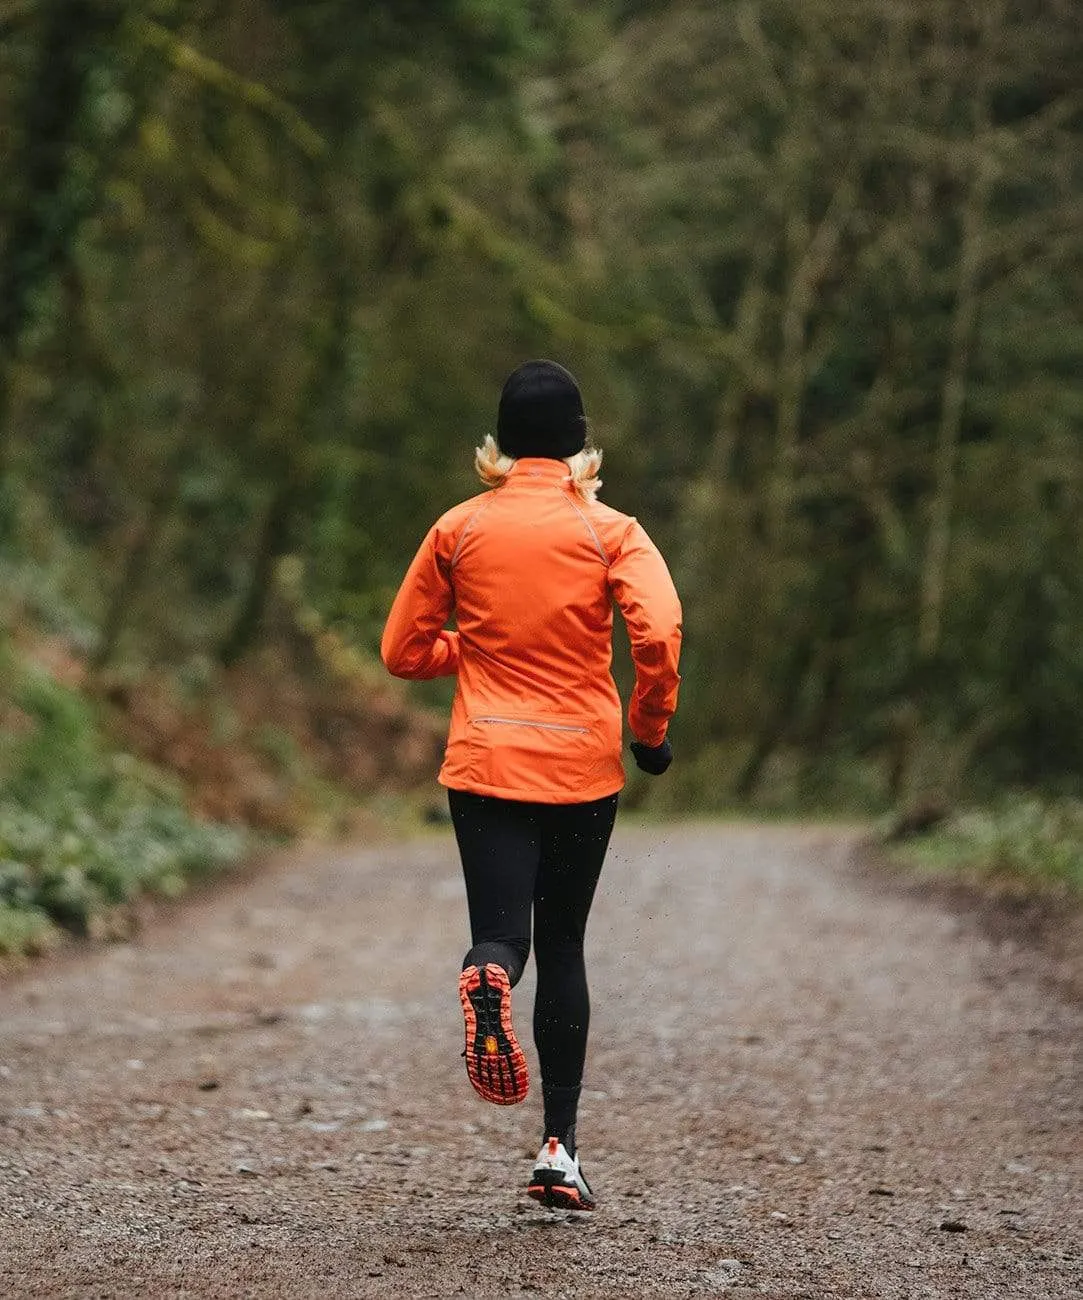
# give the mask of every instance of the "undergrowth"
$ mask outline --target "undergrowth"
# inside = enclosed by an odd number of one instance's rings
[[[935,829],[906,843],[898,851],[905,861],[926,870],[961,874],[1007,887],[1038,890],[1059,889],[1083,898],[1083,801],[1068,798],[1045,799],[1035,796],[1018,796],[989,809],[961,811]]]
[[[0,958],[37,953],[55,943],[64,931],[79,935],[93,934],[115,910],[145,895],[176,897],[194,880],[211,875],[238,859],[248,846],[248,836],[234,828],[197,821],[185,811],[180,785],[159,770],[111,749],[104,741],[90,702],[76,689],[56,681],[45,671],[21,662],[11,650],[0,646],[0,906]]]

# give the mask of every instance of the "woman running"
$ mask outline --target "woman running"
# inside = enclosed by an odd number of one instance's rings
[[[597,502],[601,453],[586,447],[586,422],[579,388],[569,371],[550,361],[529,361],[510,374],[500,397],[497,430],[477,452],[477,468],[488,490],[445,513],[427,534],[393,603],[382,641],[382,658],[392,674],[413,680],[458,675],[441,783],[446,786],[464,872],[473,944],[465,956],[459,986],[466,1031],[466,1065],[471,1084],[485,1100],[502,1105],[523,1101],[528,1087],[527,1061],[512,1026],[510,993],[524,972],[533,933],[537,975],[533,1028],[543,1082],[544,1140],[527,1192],[547,1205],[589,1210],[596,1206],[576,1152],[576,1121],[587,1045],[589,1002],[583,951],[586,923],[624,785],[621,704],[611,673],[613,602],[620,607],[628,630],[637,679],[628,714],[633,754],[640,769],[661,776],[673,759],[666,732],[677,702],[682,609],[664,560],[637,521]],[[458,630],[444,630],[453,615]]]

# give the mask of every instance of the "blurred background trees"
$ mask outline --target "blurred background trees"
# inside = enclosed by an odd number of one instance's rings
[[[1083,32],[1073,0],[772,0],[397,0],[0,0],[0,577],[94,669],[93,680],[245,663],[275,631],[276,575],[295,556],[311,619],[371,655],[395,585],[432,517],[474,489],[470,450],[491,427],[502,377],[528,355],[554,355],[577,372],[606,462],[606,500],[645,521],[667,554],[686,603],[687,645],[676,780],[650,794],[692,808],[752,799],[869,806],[1020,785],[1075,788],[1083,763]]]

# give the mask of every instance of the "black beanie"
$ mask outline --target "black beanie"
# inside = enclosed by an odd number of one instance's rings
[[[559,364],[546,360],[533,360],[520,365],[508,378],[503,387],[498,410],[497,439],[502,453],[514,457],[538,457],[562,459],[583,450],[586,440],[586,422],[580,390],[573,376]]]

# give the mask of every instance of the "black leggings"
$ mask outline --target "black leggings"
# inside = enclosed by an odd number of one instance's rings
[[[513,986],[521,976],[530,950],[532,906],[537,983],[533,1026],[544,1090],[574,1090],[577,1097],[584,1067],[590,1010],[583,951],[586,923],[615,820],[618,795],[587,803],[564,805],[518,802],[451,790],[449,802],[465,876],[473,944],[464,961],[464,967],[494,962],[505,968]]]

